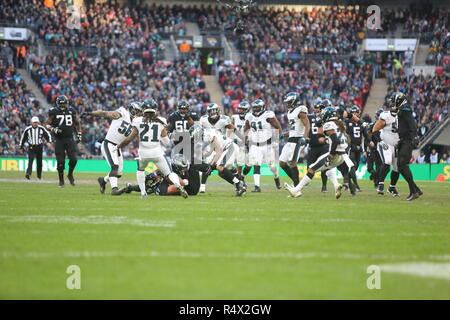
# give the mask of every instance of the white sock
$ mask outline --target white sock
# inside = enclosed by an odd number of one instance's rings
[[[233,178],[233,183],[235,184],[240,182],[240,180],[236,177]]]
[[[145,179],[145,172],[143,171],[138,170],[136,174],[137,178],[137,180],[141,193],[141,195],[145,195],[146,194]]]
[[[109,181],[109,175],[108,175],[103,178],[104,180],[104,182],[108,183]]]
[[[201,184],[200,187],[200,188],[205,189],[206,187],[206,185],[205,184]]]
[[[172,172],[168,175],[169,180],[177,187],[180,187],[179,177],[176,173]]]
[[[333,184],[335,189],[336,190],[339,186],[340,185],[337,179],[337,177],[335,169],[334,168],[332,169],[327,171],[326,174],[327,176]]]
[[[254,174],[254,182],[255,186],[259,187],[260,185],[260,174]]]
[[[274,164],[270,165],[269,166],[269,167],[273,174],[274,178],[275,179],[279,178],[279,172],[278,167]]]
[[[311,180],[311,178],[309,178],[306,174],[299,183],[294,189],[297,193],[297,191],[301,191],[306,185],[308,185]]]
[[[109,183],[110,181],[111,188],[117,188],[118,184],[118,178],[116,177],[109,177]]]

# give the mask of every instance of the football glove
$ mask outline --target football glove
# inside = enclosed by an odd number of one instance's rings
[[[54,129],[53,127],[51,131],[55,134],[58,134],[62,132],[63,131],[59,128],[57,127],[54,127]]]
[[[309,138],[305,137],[300,137],[299,142],[300,146],[303,146],[309,143]]]
[[[79,132],[77,134],[76,142],[79,143],[82,141],[82,134],[83,133]]]

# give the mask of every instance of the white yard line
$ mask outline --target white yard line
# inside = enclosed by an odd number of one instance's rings
[[[394,254],[365,254],[343,253],[313,252],[305,252],[299,253],[287,252],[265,253],[250,252],[236,253],[206,252],[190,252],[186,251],[170,252],[153,251],[135,252],[105,251],[68,251],[66,252],[24,252],[20,253],[14,252],[0,252],[0,257],[7,259],[10,258],[16,259],[29,258],[37,259],[58,258],[109,258],[113,257],[146,258],[151,257],[174,258],[196,258],[229,259],[285,259],[300,260],[316,258],[321,259],[341,259],[345,260],[378,259],[384,260],[423,259],[431,260],[450,261],[450,254],[440,255],[432,255],[422,256],[403,254],[398,255]],[[388,266],[386,270],[392,265],[383,265],[383,269]]]
[[[27,215],[23,216],[11,215],[0,215],[0,219],[7,223],[37,223],[60,224],[92,224],[97,225],[108,224],[106,225],[115,224],[121,224],[148,227],[175,227],[175,221],[161,221],[149,219],[137,219],[124,216],[105,216],[101,215],[81,216],[57,216],[35,215]]]
[[[440,263],[425,261],[427,262],[411,262],[403,263],[385,264],[380,266],[383,273],[384,272],[397,273],[417,276],[422,277],[441,279],[450,280],[450,263]]]

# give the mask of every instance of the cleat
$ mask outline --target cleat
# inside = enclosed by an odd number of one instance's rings
[[[255,189],[250,192],[256,193],[260,193],[261,192],[261,188],[259,186],[255,186]]]
[[[295,188],[296,187],[288,186],[285,185],[286,190],[288,191],[291,197],[296,198],[301,196],[302,194],[302,192],[300,190],[296,191],[294,190]]]
[[[206,186],[202,184],[200,186],[199,193],[205,193],[206,191]]]
[[[188,194],[184,188],[184,187],[180,185],[181,186],[177,187],[177,189],[180,193],[181,196],[186,199],[187,197],[188,199]]]
[[[60,188],[64,188],[65,184],[63,183],[59,183],[59,186]]]
[[[28,174],[26,174],[25,177],[27,180],[30,180],[30,175]]]
[[[68,178],[71,185],[74,186],[75,186],[75,182],[74,178],[72,174],[68,174],[67,178]]]
[[[356,192],[361,192],[361,190],[359,186],[356,186],[355,189]]]
[[[131,191],[131,185],[132,187],[131,183],[127,183],[125,188],[123,189],[125,189],[124,192],[128,194],[131,193],[132,189]]]
[[[389,193],[394,197],[398,197],[399,195],[398,191],[397,191],[395,186],[390,186],[388,190]]]
[[[377,188],[377,193],[380,195],[384,195],[384,184],[379,184]]]
[[[120,190],[116,187],[114,188],[112,188],[111,193],[111,195],[116,196],[120,195],[122,194],[122,190]]]
[[[146,194],[141,194],[140,198],[143,199],[147,199],[148,197],[148,195]]]
[[[338,199],[341,197],[342,193],[342,189],[346,187],[343,185],[339,185],[335,192],[335,198]]]
[[[342,185],[345,191],[349,190],[350,189],[348,184],[346,183],[345,183]]]
[[[323,193],[327,193],[328,191],[326,186],[322,186],[321,192]]]
[[[418,188],[417,194],[420,196],[424,195],[423,194],[423,192],[419,189]]]
[[[275,184],[277,189],[281,189],[281,187],[280,178],[274,178]]]
[[[100,193],[103,194],[105,193],[106,186],[106,182],[105,182],[103,177],[99,177],[98,180],[98,182],[100,186]]]
[[[416,193],[410,194],[406,199],[407,201],[411,201],[416,199],[420,197],[419,193],[417,191]]]
[[[241,196],[245,194],[246,192],[246,187],[244,185],[243,181],[239,181],[241,182],[235,184],[236,190],[236,196],[240,197]]]

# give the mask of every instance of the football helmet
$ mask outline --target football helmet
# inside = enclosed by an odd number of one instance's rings
[[[238,113],[241,117],[245,116],[245,115],[250,109],[251,108],[249,103],[245,101],[242,101],[239,105],[237,109]]]
[[[350,112],[348,112],[352,114],[356,113],[356,116],[359,117],[360,115],[360,109],[357,105],[353,105],[350,109]]]
[[[61,95],[57,97],[55,101],[57,107],[61,109],[64,109],[68,107],[69,103],[69,102],[68,98],[64,95]]]
[[[186,175],[189,165],[189,163],[183,154],[176,154],[173,156],[172,163],[172,167],[175,173],[176,173],[179,175]]]
[[[127,105],[128,112],[129,111],[131,116],[135,117],[141,114],[142,111],[141,104],[137,102],[132,102]]]
[[[190,105],[187,101],[183,100],[181,100],[177,105],[177,110],[179,114],[183,116],[187,114],[189,111]]]
[[[396,115],[397,114],[399,109],[403,104],[407,103],[407,99],[404,93],[400,92],[396,92],[392,94],[390,98],[390,110],[392,115]]]
[[[159,108],[158,103],[153,99],[147,99],[143,101],[141,106],[142,110],[143,113],[145,117],[152,119],[156,118],[156,114]]]
[[[210,119],[211,118],[212,120],[216,120],[219,118],[220,114],[219,106],[215,103],[212,103],[207,106],[207,113]]]
[[[332,107],[325,107],[321,112],[321,116],[323,123],[334,120],[338,120],[336,109]]]
[[[289,93],[285,95],[283,99],[283,103],[285,104],[287,109],[292,109],[296,107],[300,104],[300,96],[298,93],[294,92],[289,92]]]
[[[258,116],[259,116],[265,112],[265,107],[266,109],[265,102],[261,99],[256,99],[258,100],[254,100],[251,104],[252,112],[253,115]]]
[[[384,112],[384,110],[382,109],[378,109],[375,114],[375,119],[378,120],[382,112]]]

